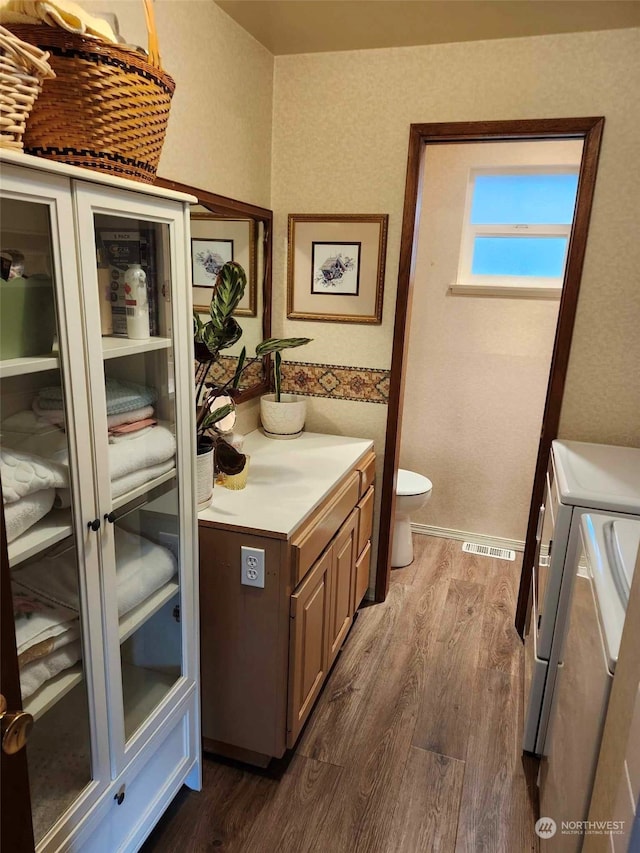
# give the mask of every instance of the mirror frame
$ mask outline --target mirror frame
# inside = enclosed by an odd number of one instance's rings
[[[256,224],[263,223],[263,237],[262,241],[264,258],[262,287],[263,301],[263,320],[262,327],[263,339],[271,337],[272,263],[273,214],[271,210],[223,196],[175,181],[156,176],[154,185],[196,196],[200,205],[214,213],[226,217],[252,219]],[[270,372],[271,358],[268,354],[263,359],[263,378],[261,382],[237,394],[234,399],[238,405],[270,391]]]

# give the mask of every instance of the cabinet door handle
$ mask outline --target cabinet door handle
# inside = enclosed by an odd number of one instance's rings
[[[101,525],[101,522],[99,518],[97,518],[92,521],[89,521],[87,525],[89,529],[95,532],[99,530]]]
[[[116,517],[114,512],[113,511],[104,515],[104,521],[105,519],[108,523],[112,524],[116,521]]]

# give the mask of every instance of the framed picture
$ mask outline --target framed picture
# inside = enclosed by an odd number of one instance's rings
[[[207,213],[202,213],[191,211],[191,261],[194,310],[204,313],[208,312],[214,283],[218,273],[223,264],[229,261],[235,261],[241,264],[247,275],[247,286],[243,297],[234,313],[238,316],[256,316],[257,301],[256,280],[256,243],[255,224],[254,220],[230,219]]]
[[[291,214],[289,218],[287,317],[294,319],[380,324],[382,319],[382,311],[388,215],[303,215]]]

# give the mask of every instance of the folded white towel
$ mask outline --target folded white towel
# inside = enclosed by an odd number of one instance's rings
[[[31,662],[43,657],[60,648],[78,639],[80,635],[79,623],[76,619],[67,630],[58,635],[34,644],[24,651],[18,657],[18,663],[20,668]]]
[[[51,431],[51,425],[45,420],[39,417],[31,410],[22,410],[4,419],[1,425],[2,433],[8,432],[18,434],[31,435]]]
[[[12,503],[26,496],[45,489],[53,488],[65,488],[69,486],[67,466],[32,454],[7,448],[0,449],[0,474],[4,504]]]
[[[47,681],[53,678],[61,672],[73,666],[81,659],[81,641],[76,640],[42,658],[27,664],[20,671],[20,682],[23,701],[30,697]]]
[[[112,499],[115,499],[130,492],[139,487],[172,470],[175,466],[175,460],[172,458],[165,462],[133,472],[115,480],[111,480]]]
[[[112,481],[116,480],[136,471],[163,463],[175,456],[176,448],[176,442],[173,433],[166,426],[158,425],[152,429],[150,433],[133,440],[109,446],[110,477]]]
[[[46,24],[52,26],[57,26],[70,32],[91,36],[116,44],[117,39],[111,26],[103,19],[92,16],[84,9],[69,0],[4,0],[0,6],[0,23],[7,23]]]
[[[30,414],[35,422],[40,422],[43,426],[30,432],[7,431],[3,423],[1,441],[3,447],[7,447],[66,464],[68,442],[66,434],[60,427],[36,416],[33,412],[24,414]]]
[[[109,435],[109,444],[117,444],[134,440],[150,433],[155,428],[152,426],[148,426],[134,432],[126,433],[119,435]]]
[[[145,538],[118,528],[116,534],[117,589],[118,611],[120,617],[142,602],[158,589],[170,581],[177,574],[177,561],[172,552],[165,548],[156,544]]]
[[[118,614],[122,616],[170,580],[177,573],[177,561],[169,550],[145,538],[128,532],[116,525],[115,530],[116,578]],[[57,556],[49,556],[26,566],[17,573],[21,589],[42,601],[49,601],[52,607],[65,608],[78,614],[77,570],[74,549],[68,549]]]
[[[5,505],[5,521],[7,540],[8,544],[12,542],[46,515],[52,508],[56,494],[56,489],[50,488],[30,494],[19,500]]]
[[[77,606],[73,608],[54,602],[48,597],[38,594],[20,582],[26,569],[12,570],[12,592],[14,605],[17,651],[19,656],[33,646],[44,641],[62,634],[70,628],[73,622],[77,622],[78,617]]]

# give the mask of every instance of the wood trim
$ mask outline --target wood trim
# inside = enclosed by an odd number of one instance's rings
[[[415,263],[416,233],[421,207],[421,180],[424,166],[423,147],[425,141],[418,125],[411,125],[410,132],[400,253],[398,282],[391,366],[382,489],[375,594],[375,602],[384,602],[388,591],[390,578],[390,562],[395,504],[396,473],[398,468],[405,376],[404,366],[408,345],[408,337],[405,333],[410,324],[410,305],[412,281]]]
[[[295,535],[291,540],[294,577],[293,584],[296,588],[325,548],[333,539],[357,504],[359,493],[360,472],[352,470],[347,479],[339,488],[333,491],[328,501],[322,507],[305,525],[298,528]]]
[[[360,473],[360,482],[359,495],[361,499],[375,480],[376,466],[376,452],[372,450],[357,464],[356,468]]]
[[[7,755],[0,749],[0,849],[14,853],[33,853],[34,845],[26,750],[22,749],[14,755]],[[22,705],[17,657],[14,619],[3,505],[0,505],[0,689],[7,702],[9,711],[22,710]]]
[[[515,625],[522,638],[528,606],[528,594],[532,570],[530,556],[533,552],[538,506],[542,496],[550,446],[557,433],[586,244],[604,117],[577,117],[571,118],[424,124],[413,124],[410,129],[393,345],[382,491],[378,560],[376,574],[375,601],[384,601],[389,587],[391,545],[395,504],[395,483],[398,464],[404,391],[404,366],[408,342],[417,226],[420,214],[424,150],[428,144],[529,139],[582,138],[584,142],[575,215],[569,247],[541,435],[536,466]]]
[[[271,338],[272,298],[273,211],[265,208],[223,196],[161,177],[156,177],[154,185],[195,196],[200,204],[215,213],[228,218],[239,217],[250,218],[263,223],[263,255],[264,259],[263,282],[263,339]],[[271,388],[271,355],[266,355],[263,359],[263,381],[237,395],[235,399],[236,403],[242,403],[268,392]]]
[[[287,748],[293,747],[326,679],[328,671],[330,605],[330,580],[333,556],[331,549],[328,549],[315,564],[300,587],[291,597],[291,606],[288,705],[287,738]],[[319,601],[321,606],[321,614],[318,634],[307,624],[307,616],[312,605],[317,605]],[[319,666],[314,669],[315,677],[312,684],[305,693],[305,671],[309,663],[319,658]],[[316,608],[315,615],[319,615]]]
[[[374,507],[374,496],[375,490],[373,486],[370,486],[364,497],[361,498],[358,504],[358,520],[357,555],[361,554],[372,534]]]
[[[558,430],[583,266],[604,122],[604,117],[591,120],[592,124],[585,133],[574,220],[569,246],[550,372],[534,478],[515,621],[516,630],[523,639],[528,607],[539,505],[544,493],[545,481],[552,441],[558,436]]]

